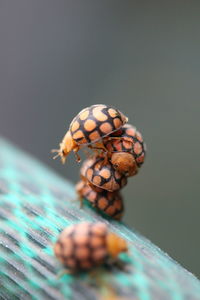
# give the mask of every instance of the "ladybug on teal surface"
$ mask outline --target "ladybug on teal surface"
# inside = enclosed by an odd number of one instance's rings
[[[105,223],[101,222],[92,223],[88,222],[84,222],[72,225],[64,229],[61,233],[54,247],[54,252],[56,256],[59,260],[71,273],[75,273],[83,270],[86,271],[103,264],[110,259],[117,260],[118,255],[123,252],[128,252],[128,247],[127,242],[122,238],[116,234],[110,231],[108,227]]]

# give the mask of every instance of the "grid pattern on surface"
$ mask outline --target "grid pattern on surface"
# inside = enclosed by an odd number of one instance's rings
[[[105,219],[90,208],[79,209],[79,203],[76,198],[73,186],[34,159],[5,142],[1,139],[0,146],[0,260],[1,265],[0,272],[0,299],[60,299],[94,299],[115,299],[116,295],[124,299],[157,300],[198,300],[200,293],[200,285],[198,280],[155,246],[138,234],[128,229],[124,224]],[[52,247],[60,231],[66,226],[83,220],[92,221],[100,220],[109,224],[110,229],[127,239],[130,249],[129,256],[123,254],[120,258],[128,265],[125,271],[114,266],[110,268],[103,267],[98,269],[95,274],[84,273],[73,276],[67,274],[59,278],[58,274],[62,268],[55,258],[53,252]]]

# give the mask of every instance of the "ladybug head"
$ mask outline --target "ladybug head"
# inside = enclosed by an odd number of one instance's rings
[[[118,255],[123,252],[127,252],[128,250],[127,242],[123,239],[114,233],[111,232],[107,234],[107,240],[106,240],[108,252],[109,254],[112,258],[117,258]]]
[[[62,163],[64,164],[66,160],[66,158],[71,151],[76,149],[78,147],[72,138],[70,131],[67,131],[67,132],[64,137],[61,143],[60,144],[60,148],[55,150],[52,150],[52,152],[56,152],[57,154],[58,155],[54,156],[54,159],[60,156],[61,158]]]
[[[131,153],[125,152],[116,152],[112,154],[111,158],[111,162],[114,167],[118,172],[123,174],[127,176],[132,176],[137,174],[138,170],[138,168],[134,157]]]

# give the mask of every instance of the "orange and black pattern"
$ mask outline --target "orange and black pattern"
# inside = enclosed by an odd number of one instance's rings
[[[105,159],[102,157],[95,157],[85,161],[81,168],[80,172],[82,179],[85,179],[91,183],[91,184],[111,192],[117,191],[123,187],[127,184],[127,178],[122,174],[115,170],[111,163],[107,162],[105,165]]]
[[[85,199],[89,201],[92,205],[95,208],[106,214],[114,219],[119,220],[121,220],[123,213],[124,207],[122,198],[121,194],[117,191],[118,192],[111,192],[104,190],[100,192],[95,191],[93,188],[83,181],[80,181],[76,186],[76,190],[80,197]]]
[[[146,147],[142,136],[139,131],[137,131],[135,127],[129,124],[125,124],[125,125],[115,132],[113,132],[110,136],[109,134],[109,139],[107,138],[104,139],[104,145],[105,147],[110,153],[115,152],[127,152],[132,153],[135,159],[138,166],[139,167],[143,164],[145,157]]]
[[[127,118],[118,110],[112,107],[100,104],[101,105],[93,105],[90,107],[83,109],[73,120],[70,125],[70,130],[73,140],[78,144],[89,144],[94,143],[98,141],[104,137],[117,130],[121,127],[127,122]]]
[[[106,238],[108,230],[106,224],[100,222],[96,223],[83,222],[83,223],[72,225],[64,229],[61,233],[55,245],[54,250],[55,254],[60,261],[70,270],[75,272],[81,270],[87,270],[104,263],[106,261],[108,254],[106,244]]]

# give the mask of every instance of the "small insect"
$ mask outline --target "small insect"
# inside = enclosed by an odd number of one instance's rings
[[[104,147],[101,140],[124,125],[128,120],[120,111],[110,106],[100,104],[96,105],[93,105],[82,110],[72,121],[67,132],[64,137],[62,141],[58,150],[52,150],[53,152],[57,152],[57,154],[54,158],[60,156],[63,163],[64,163],[68,154],[72,151],[77,155],[77,158],[80,162],[80,159],[77,153],[82,147],[86,146],[93,147],[90,145],[95,144],[94,147],[100,149]]]
[[[138,174],[138,168],[143,164],[145,157],[146,147],[143,141],[141,134],[137,131],[135,127],[129,124],[126,124],[120,129],[114,133],[113,133],[108,137],[104,139],[104,145],[108,152],[109,157],[111,162],[116,170],[123,174],[127,176],[132,176]]]
[[[123,213],[124,208],[123,204],[123,200],[121,194],[118,192],[111,192],[104,190],[102,190],[98,192],[96,191],[84,181],[79,181],[76,186],[76,190],[80,198],[84,198],[90,202],[94,208],[96,208],[102,212],[103,212],[114,219],[119,220],[121,220]]]
[[[85,180],[89,182],[93,186],[112,192],[119,190],[127,184],[127,178],[123,175],[114,169],[111,163],[107,162],[106,161],[106,165],[105,162],[104,158],[100,156],[96,156],[87,160],[84,162],[80,171],[81,176],[82,180]]]
[[[117,260],[118,255],[122,252],[127,252],[128,249],[126,241],[114,233],[110,232],[107,225],[103,222],[91,223],[87,222],[83,222],[78,224],[72,225],[64,229],[61,233],[54,247],[54,251],[56,256],[62,264],[66,266],[68,270],[74,273],[83,270],[88,270],[92,268],[103,264],[110,259]]]

